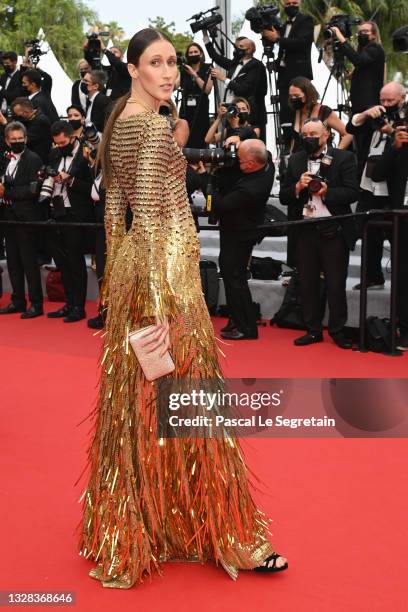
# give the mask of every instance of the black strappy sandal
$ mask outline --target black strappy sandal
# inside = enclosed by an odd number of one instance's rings
[[[286,562],[283,566],[279,567],[276,567],[276,561],[279,557],[283,556],[276,552],[271,555],[265,559],[264,564],[265,565],[259,566],[254,568],[254,571],[261,572],[275,572],[282,571],[288,568],[288,563]],[[271,560],[273,560],[273,562],[272,567],[268,565]]]

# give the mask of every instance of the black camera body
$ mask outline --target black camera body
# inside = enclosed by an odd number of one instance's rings
[[[222,23],[223,19],[222,15],[216,12],[218,7],[214,7],[206,11],[193,15],[190,19],[194,19],[195,21],[189,25],[194,34],[201,30],[207,30],[210,32],[216,29],[218,25]],[[207,17],[201,18],[207,13],[212,13]]]
[[[265,30],[273,28],[282,34],[284,27],[279,16],[279,7],[272,5],[268,5],[266,6],[252,7],[246,11],[245,18],[250,22],[250,26],[253,31],[258,34]]]
[[[336,39],[331,28],[336,26],[347,40],[352,37],[352,26],[358,25],[362,23],[362,19],[355,17],[351,17],[345,14],[338,14],[333,16],[323,30],[323,38],[327,41],[331,41]]]
[[[408,53],[408,25],[406,25],[401,27],[394,31],[391,35],[393,46],[394,52],[403,53]]]
[[[232,103],[222,103],[222,107],[223,105],[227,110],[226,114],[229,118],[238,116],[239,112],[239,110],[236,104]]]
[[[326,181],[324,177],[319,174],[314,174],[311,176],[311,180],[308,185],[308,189],[309,195],[311,195],[312,196],[320,191],[323,185]]]
[[[92,148],[96,148],[100,142],[100,137],[98,131],[93,123],[87,123],[84,127],[81,139],[81,143],[90,145]]]
[[[230,167],[234,165],[237,159],[237,148],[235,144],[231,144],[227,149],[223,148],[202,149],[184,148],[182,151],[188,162],[196,164],[201,161],[205,164],[210,164],[216,166]]]
[[[40,39],[32,39],[34,40],[25,41],[24,46],[30,48],[28,52],[28,57],[32,64],[37,65],[39,61],[41,56],[47,53],[47,51],[42,51],[40,45]]]
[[[94,32],[87,35],[88,42],[87,47],[86,58],[91,65],[93,69],[101,69],[101,42],[97,39],[101,36],[107,37],[111,34],[108,32]]]

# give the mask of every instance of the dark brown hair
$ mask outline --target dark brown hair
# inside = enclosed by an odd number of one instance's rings
[[[118,99],[111,112],[104,129],[102,141],[98,153],[98,158],[97,163],[101,163],[104,185],[106,188],[110,185],[112,178],[112,173],[110,153],[110,146],[114,124],[123,111],[131,94],[131,90],[126,94]],[[136,66],[138,66],[140,58],[146,49],[153,43],[159,40],[165,40],[171,43],[171,41],[167,35],[153,28],[146,28],[136,33],[130,40],[127,50],[127,62]]]
[[[192,47],[196,47],[199,50],[200,54],[200,64],[203,64],[205,61],[205,55],[203,49],[198,43],[194,42],[191,42],[186,49],[185,54],[187,56],[189,52],[189,51]]]
[[[312,83],[308,78],[299,76],[292,79],[289,85],[289,88],[293,86],[299,89],[304,93],[306,100],[306,107],[311,111],[318,102],[319,95],[316,89]],[[290,96],[289,98],[289,105],[291,108]]]

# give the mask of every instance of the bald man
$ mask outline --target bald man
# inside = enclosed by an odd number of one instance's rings
[[[320,274],[324,271],[329,309],[328,331],[337,346],[343,349],[349,349],[353,346],[344,333],[347,317],[346,283],[350,250],[354,248],[356,238],[353,219],[336,220],[336,215],[348,214],[352,213],[350,205],[358,199],[357,164],[353,153],[328,147],[329,130],[318,118],[306,120],[302,129],[303,148],[289,158],[288,168],[280,192],[280,203],[292,208],[292,219],[312,219],[325,218],[324,222],[300,225],[296,243],[296,260],[299,278],[302,307],[307,333],[294,341],[295,346],[304,346],[323,341],[322,316],[320,302]],[[324,179],[317,182],[314,190],[311,181],[318,174]]]
[[[265,129],[267,121],[265,98],[267,91],[267,82],[266,69],[262,62],[254,58],[256,47],[254,41],[244,37],[238,37],[235,42],[234,58],[232,60],[218,54],[209,38],[207,33],[204,29],[203,38],[208,54],[217,64],[226,70],[227,74],[217,68],[212,69],[212,77],[224,83],[226,87],[224,101],[230,104],[235,96],[243,97],[249,101],[251,109],[249,123],[255,127],[259,127],[261,131],[260,138],[265,142],[266,134]]]
[[[391,174],[382,181],[374,181],[372,177],[373,162],[376,157],[381,156],[388,151],[393,140],[396,126],[399,122],[401,112],[403,115],[406,96],[406,89],[399,82],[389,82],[380,90],[380,104],[354,115],[347,126],[347,130],[355,136],[359,145],[358,156],[361,179],[360,186],[361,190],[358,206],[358,211],[367,211],[373,209],[386,209],[391,207],[390,194],[393,189],[393,178]],[[382,266],[382,260],[384,236],[383,230],[372,228],[368,237],[368,289],[383,289],[385,282]],[[356,284],[354,289],[359,290],[361,284]],[[384,124],[378,124],[379,120]]]
[[[219,264],[224,284],[227,304],[231,320],[228,328],[221,333],[223,338],[233,340],[256,339],[258,335],[255,312],[247,280],[247,266],[254,246],[258,240],[257,226],[263,223],[266,205],[273,186],[274,176],[274,167],[264,143],[257,139],[249,139],[242,142],[238,149],[238,155],[240,170],[234,185],[225,190],[216,201],[216,211],[219,217],[220,231],[220,247]]]

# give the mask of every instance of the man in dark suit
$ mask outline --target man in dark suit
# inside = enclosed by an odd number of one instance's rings
[[[350,249],[354,249],[356,234],[352,218],[336,221],[336,215],[352,213],[350,205],[358,199],[357,165],[354,155],[350,152],[326,147],[330,132],[318,118],[306,121],[302,129],[303,149],[290,157],[287,172],[280,191],[280,200],[282,204],[293,208],[298,219],[327,217],[327,221],[300,226],[297,241],[297,262],[304,319],[307,327],[307,334],[295,340],[295,345],[302,346],[323,341],[320,301],[320,272],[324,272],[327,288],[329,311],[329,333],[340,349],[353,347],[344,334],[347,316],[346,283]],[[316,175],[321,175],[325,180],[311,182]]]
[[[79,79],[75,80],[72,86],[71,95],[71,104],[77,106],[81,106],[85,112],[86,111],[87,95],[87,87],[83,80],[86,74],[91,71],[91,67],[87,60],[82,59],[77,63],[77,68],[79,72]]]
[[[104,72],[99,70],[93,70],[85,75],[83,80],[86,85],[87,89],[86,118],[86,123],[92,123],[99,132],[103,132],[104,127],[107,116],[108,108],[111,102],[110,98],[105,95],[102,92],[105,86],[106,76]]]
[[[266,134],[265,129],[267,121],[265,98],[267,91],[267,84],[266,69],[262,62],[253,57],[256,48],[253,41],[244,37],[237,38],[235,44],[234,59],[228,59],[218,54],[208,36],[207,32],[203,31],[205,47],[210,56],[216,63],[227,71],[227,75],[217,68],[212,69],[212,77],[223,82],[226,87],[224,101],[230,103],[236,96],[243,97],[249,101],[251,108],[251,112],[249,120],[250,124],[261,129],[260,138],[265,141]]]
[[[32,102],[35,108],[39,108],[45,116],[46,115],[49,119],[51,124],[58,120],[59,116],[50,96],[42,91],[41,86],[42,80],[39,71],[34,69],[32,70],[28,70],[22,74],[22,85],[26,95]]]
[[[374,182],[387,181],[389,193],[390,207],[394,209],[403,209],[408,210],[408,125],[397,127],[389,144],[385,149],[383,154],[377,161],[373,169],[372,178]],[[399,225],[399,233],[397,299],[398,320],[400,332],[397,348],[401,350],[408,350],[408,218],[402,218]],[[392,241],[392,236],[388,233],[388,239]]]
[[[4,219],[14,221],[41,221],[41,213],[37,203],[38,195],[38,172],[42,164],[41,159],[26,147],[27,135],[24,125],[18,122],[10,122],[5,129],[5,139],[10,150],[8,163],[3,181],[0,185],[0,196],[4,202],[3,207]],[[21,312],[21,319],[34,318],[43,315],[43,295],[42,290],[40,268],[37,262],[37,254],[35,229],[22,226],[7,226],[6,233],[7,267],[12,288],[11,303],[4,308],[0,309],[0,314],[11,314]],[[30,308],[26,311],[25,278],[27,281],[29,297],[31,304]]]
[[[380,35],[378,27],[376,23],[371,21],[361,23],[358,27],[358,46],[356,51],[351,45],[337,27],[331,28],[340,44],[339,46],[341,53],[350,60],[354,67],[351,79],[350,94],[350,98],[353,114],[361,112],[379,103],[379,96],[384,80],[385,55],[384,50],[380,43]]]
[[[248,139],[239,144],[238,153],[240,171],[233,175],[235,179],[220,190],[220,198],[216,198],[215,210],[219,218],[220,230],[220,247],[219,264],[224,284],[227,304],[233,324],[221,334],[223,338],[234,340],[249,339],[256,339],[258,335],[255,312],[247,280],[247,269],[253,247],[259,239],[256,227],[264,221],[265,208],[274,182],[274,166],[263,142],[257,139]]]
[[[2,62],[4,70],[4,74],[1,75],[0,80],[0,98],[1,104],[0,109],[4,114],[15,98],[23,95],[23,91],[21,81],[21,73],[19,69],[17,69],[17,54],[14,52],[7,52],[2,55]]]
[[[14,100],[12,104],[12,112],[14,117],[25,125],[27,130],[27,144],[30,150],[38,154],[44,164],[47,164],[52,143],[51,134],[51,126],[49,118],[42,113],[39,109],[34,108],[32,101],[25,97],[21,97]]]
[[[83,155],[82,145],[76,138],[71,124],[65,121],[58,121],[52,125],[52,134],[55,146],[51,153],[49,165],[60,174],[54,178],[54,187],[51,202],[51,216],[58,223],[90,222],[94,220],[91,200],[92,176],[88,164]],[[57,231],[50,234],[50,249],[54,260],[61,274],[67,301],[65,305],[56,311],[48,313],[48,318],[63,318],[65,323],[77,322],[86,317],[85,307],[87,288],[87,272],[84,251],[84,243],[86,230],[76,227],[62,227]]]
[[[311,17],[298,11],[302,0],[284,0],[284,10],[288,18],[285,24],[285,31],[281,34],[274,28],[262,31],[262,38],[270,43],[279,43],[279,51],[276,63],[278,82],[281,126],[291,127],[293,117],[293,113],[288,104],[290,81],[300,75],[313,81],[313,74],[311,60],[311,49],[314,37],[314,25]],[[290,130],[285,130],[286,134]]]

